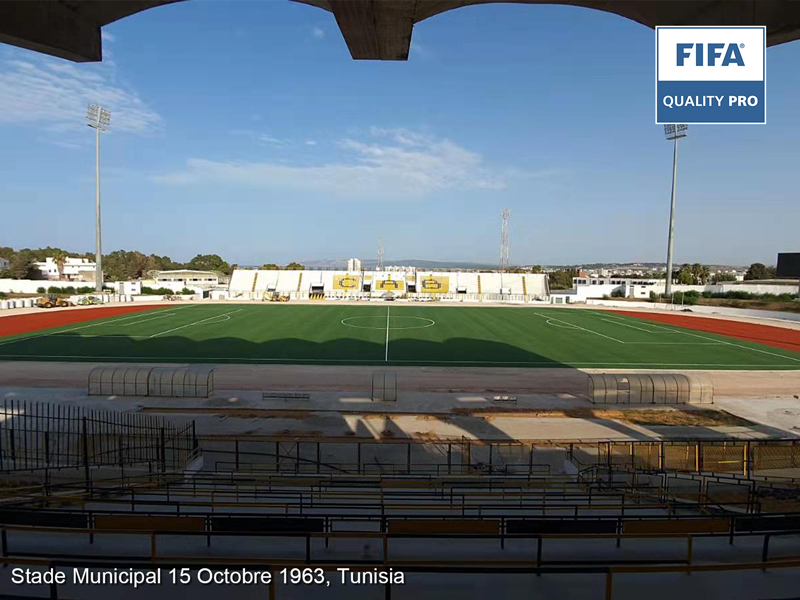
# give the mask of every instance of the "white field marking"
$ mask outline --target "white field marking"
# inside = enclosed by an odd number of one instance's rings
[[[37,335],[25,337],[3,342],[0,342],[0,346],[28,340],[40,338],[44,337],[57,336],[64,333],[88,328],[98,326],[105,325],[134,318],[140,318],[140,314],[130,316],[121,318],[110,321],[104,321],[100,323],[91,323],[91,324],[62,330],[54,332],[45,333]]]
[[[68,333],[66,334],[62,334],[54,335],[54,337],[70,337],[87,339],[102,338],[115,338],[119,339],[140,338],[147,338],[150,336],[144,335],[138,335],[116,334],[104,334],[90,335],[75,334]]]
[[[715,341],[706,343],[702,342],[673,342],[651,341],[628,341],[624,344],[641,345],[641,344],[662,345],[689,345],[693,346],[716,345],[723,345],[719,341]],[[625,326],[645,332],[654,335],[671,333],[672,334],[678,334],[682,332],[675,330],[665,330],[664,332],[654,331],[642,328],[636,327],[627,323],[614,321],[607,319],[600,319],[612,324]]]
[[[533,313],[547,320],[559,321],[568,325],[571,325],[578,329],[603,337],[622,344],[625,344],[625,342],[604,334],[587,329],[576,324],[565,321],[547,316],[539,313]]]
[[[659,333],[652,330],[634,326],[628,323],[613,321],[609,319],[601,319],[603,321],[617,325],[621,325],[624,326],[641,331],[651,334]]]
[[[554,323],[552,319],[547,319],[546,323],[555,327],[557,327],[567,329],[579,330],[579,328],[574,326],[574,325],[569,324],[571,325],[568,327]]]
[[[157,361],[172,362],[202,361],[215,362],[229,362],[239,360],[244,364],[256,362],[274,362],[281,361],[289,364],[303,362],[330,362],[375,364],[376,360],[330,359],[317,359],[313,358],[301,359],[238,357],[195,357],[181,356],[179,361],[175,356],[164,357],[158,356],[95,356],[71,354],[65,355],[17,354],[11,355],[0,355],[0,359],[7,358],[49,358],[72,359],[111,360],[132,360],[153,362]],[[790,365],[785,364],[769,365],[748,363],[742,364],[664,363],[604,362],[535,361],[498,361],[464,360],[430,361],[398,360],[390,361],[396,363],[411,363],[419,365],[460,364],[482,364],[505,365],[513,364],[524,365],[549,365],[560,364],[574,366],[607,366],[676,367],[697,367],[708,369],[713,367],[732,368],[740,368],[757,367],[761,369],[775,368],[796,370]]]
[[[427,318],[412,316],[395,316],[394,319],[412,319],[426,321],[428,324],[423,325],[404,327],[391,326],[390,329],[393,330],[421,329],[431,327],[437,323],[434,320]],[[340,323],[345,326],[353,328],[378,330],[383,331],[385,326],[378,327],[355,325],[348,323],[348,321],[359,319],[373,319],[380,318],[379,314],[372,316],[363,316],[349,317],[341,320]]]
[[[670,333],[677,334],[683,332],[678,329],[674,329],[659,327],[649,322],[643,322],[642,325],[646,326],[641,328],[631,325],[626,318],[616,317],[609,315],[605,315],[600,319],[603,320],[613,319],[620,322],[616,324],[623,325],[644,331],[653,334],[658,334],[663,333],[660,331],[653,331],[653,329],[646,329],[645,327],[655,327],[663,330],[664,333]]]
[[[794,361],[800,363],[800,358],[796,358],[756,348],[753,348],[736,344],[722,340],[718,340],[686,331],[669,329],[669,328],[652,325],[654,327],[668,331],[676,331],[679,333],[690,336],[709,341],[714,341],[720,344],[761,353],[777,357]]]
[[[227,317],[226,321],[231,319],[229,315],[237,313],[242,311],[244,309],[239,309],[230,312],[218,315],[215,315],[211,317],[171,329],[154,334],[148,337],[152,338],[195,325],[196,325],[221,317]]]
[[[173,316],[175,312],[170,312],[165,314],[138,321],[133,321],[119,326],[121,327],[126,327],[157,319]],[[175,309],[178,310],[180,309]]]
[[[691,341],[681,342],[672,342],[650,341],[637,341],[635,342],[625,342],[626,344],[631,345],[639,345],[643,344],[648,345],[677,345],[700,346],[712,346],[725,345],[720,342],[695,342]]]
[[[390,308],[391,307],[387,306],[386,332],[385,351],[385,361],[388,362],[389,346],[389,332]]]

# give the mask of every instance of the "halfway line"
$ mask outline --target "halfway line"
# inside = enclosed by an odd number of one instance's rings
[[[386,330],[385,353],[385,362],[388,362],[389,346],[389,336],[390,308],[391,307],[387,306],[387,313]]]

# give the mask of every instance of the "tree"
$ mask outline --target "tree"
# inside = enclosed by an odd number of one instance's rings
[[[704,285],[710,276],[710,271],[707,266],[696,263],[691,266],[691,270],[693,281],[693,283],[700,285]]]
[[[679,270],[677,276],[677,280],[679,284],[690,285],[694,283],[694,277],[691,266],[685,263]]]
[[[137,251],[117,250],[103,257],[103,269],[109,280],[116,281],[122,281],[140,278],[146,273],[148,265],[148,257]]]
[[[19,279],[33,279],[37,278],[38,272],[34,264],[36,261],[30,250],[22,250],[14,255],[10,262],[9,271],[12,278]]]
[[[533,265],[530,270],[531,273],[538,274],[543,273],[543,269],[541,265]]]
[[[198,254],[185,265],[186,268],[196,270],[214,271],[228,276],[231,272],[231,268],[229,264],[223,260],[220,256],[215,254],[203,255]]]
[[[281,268],[276,264],[272,263],[268,263],[263,265],[262,264],[261,270],[278,270]]]
[[[712,283],[717,284],[723,282],[734,281],[738,280],[735,274],[728,272],[719,272],[714,274],[712,279]]]
[[[64,265],[68,257],[67,253],[59,249],[56,249],[51,256],[57,267],[57,272],[58,280],[62,280]]]
[[[301,264],[296,262],[292,262],[283,267],[287,270],[303,270],[306,268]]]
[[[767,268],[764,264],[760,263],[752,263],[744,276],[744,280],[761,280],[769,278],[769,272]]]
[[[572,289],[573,285],[573,278],[578,276],[578,269],[561,269],[549,273],[549,285],[551,290],[559,290]]]

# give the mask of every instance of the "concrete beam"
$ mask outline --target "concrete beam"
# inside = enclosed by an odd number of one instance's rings
[[[147,9],[183,0],[2,0],[0,4],[0,42],[9,44],[77,62],[102,61],[101,27],[117,20]]]
[[[407,60],[409,51],[413,25],[414,3],[407,0],[328,0],[328,4],[336,19],[353,59]]]
[[[63,2],[30,0],[0,2],[0,42],[9,44],[77,62],[102,61],[101,29],[99,24],[89,19],[69,5]]]
[[[786,0],[518,0],[292,0],[333,12],[353,59],[407,60],[413,25],[433,16],[467,6],[496,3],[527,4],[556,4],[577,6],[613,13],[652,28],[658,25],[767,25],[767,44],[771,46],[800,39],[800,3]]]

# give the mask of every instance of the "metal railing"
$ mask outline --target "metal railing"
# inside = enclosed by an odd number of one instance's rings
[[[181,425],[150,415],[90,410],[68,405],[5,400],[0,407],[0,472],[33,471],[46,471],[62,469],[84,469],[88,481],[91,469],[98,467],[148,466],[152,470],[168,470],[183,469],[199,451],[193,422]]]

